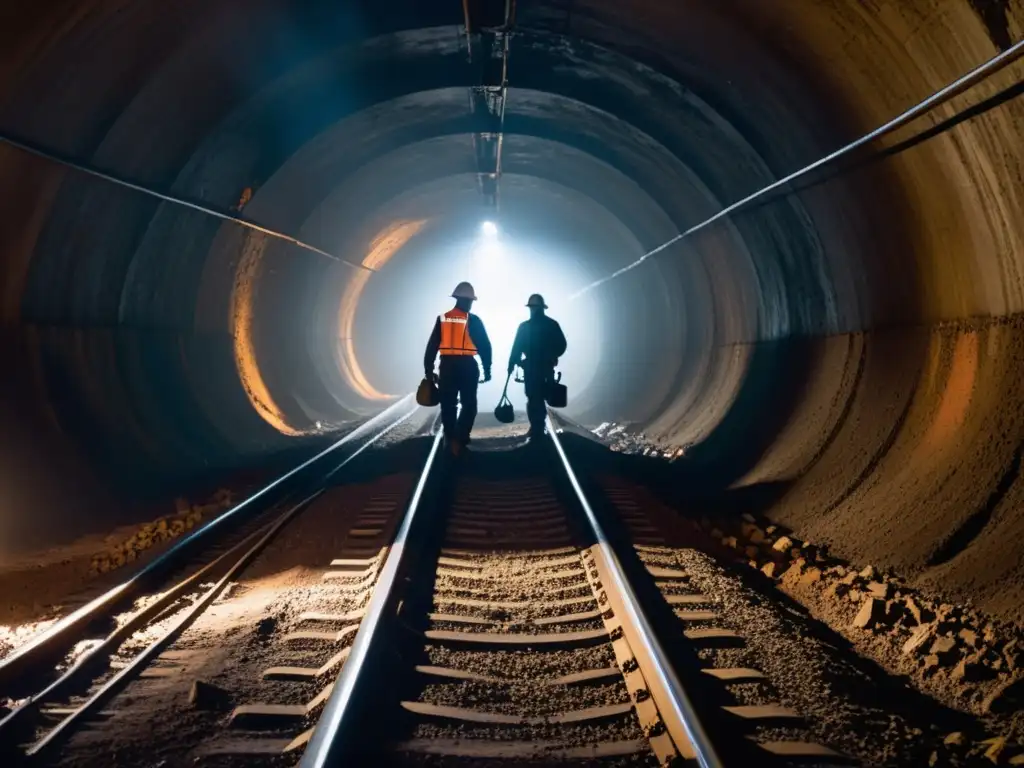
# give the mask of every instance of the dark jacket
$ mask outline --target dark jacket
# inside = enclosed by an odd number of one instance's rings
[[[470,337],[475,345],[485,373],[490,373],[492,364],[492,348],[484,326],[480,318],[469,312],[467,328]],[[435,362],[440,348],[441,338],[440,316],[435,321],[434,327],[425,350],[424,363],[424,371],[429,374],[433,372]]]
[[[520,324],[513,345],[509,361],[509,370],[517,365],[524,365],[524,370],[531,371],[551,370],[556,365],[558,360],[566,351],[567,343],[559,323],[546,315],[540,315]],[[526,360],[525,366],[523,362],[524,355]]]

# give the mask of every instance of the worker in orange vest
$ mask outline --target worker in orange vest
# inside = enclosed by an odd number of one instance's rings
[[[492,348],[484,326],[479,316],[469,313],[476,298],[473,286],[467,282],[460,282],[451,295],[456,299],[455,307],[437,318],[425,351],[424,368],[427,379],[433,378],[435,360],[439,352],[441,357],[439,382],[440,406],[446,445],[456,457],[467,445],[477,413],[477,392],[480,371],[474,356],[480,355],[485,381],[491,381]],[[462,409],[457,418],[457,404],[460,400]]]

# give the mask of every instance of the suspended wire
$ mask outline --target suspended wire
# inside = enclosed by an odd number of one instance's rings
[[[783,178],[728,206],[709,218],[675,236],[628,265],[583,287],[568,297],[572,301],[589,291],[622,275],[678,242],[706,228],[712,224],[734,213],[774,191],[830,163],[843,157],[865,145],[900,128],[943,104],[1010,65],[1024,54],[1024,39],[933,94],[878,128],[811,164]]]
[[[106,181],[164,201],[194,210],[233,223],[294,245],[300,248],[341,263],[353,268],[373,272],[377,271],[367,266],[351,262],[290,236],[255,223],[205,206],[172,196],[118,177],[56,154],[0,132],[0,142],[8,144],[22,151]]]
[[[961,124],[990,111],[1024,94],[1024,80],[1020,80],[978,103],[972,105],[925,130],[915,134],[899,142],[858,158],[851,158],[849,162],[835,164],[813,178],[806,179],[785,189],[777,189],[745,208],[745,214],[760,209],[792,194],[807,192],[850,172],[872,166],[898,155],[946,132]]]

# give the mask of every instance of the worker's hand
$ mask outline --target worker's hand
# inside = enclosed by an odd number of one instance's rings
[[[436,381],[436,376],[432,368],[429,370],[425,370],[425,374],[424,378],[429,381]]]
[[[490,368],[484,371],[484,380],[483,378],[484,383],[488,382],[492,380],[492,376]]]

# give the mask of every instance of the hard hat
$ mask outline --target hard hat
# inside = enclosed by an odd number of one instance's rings
[[[468,282],[463,281],[459,283],[451,295],[453,298],[475,300],[477,299],[473,286]]]
[[[548,308],[544,300],[542,295],[538,294],[534,294],[530,296],[526,305],[528,307],[538,307],[546,309]]]

